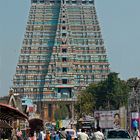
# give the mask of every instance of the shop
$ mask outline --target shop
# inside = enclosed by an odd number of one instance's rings
[[[6,104],[0,103],[0,139],[9,139],[11,137],[13,129],[14,131],[15,129],[15,133],[17,129],[20,129],[20,122],[23,121],[21,122],[28,120],[28,117],[23,113],[17,109]]]

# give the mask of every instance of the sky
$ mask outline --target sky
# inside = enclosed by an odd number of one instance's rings
[[[97,14],[106,48],[111,71],[119,73],[119,77],[123,80],[126,80],[133,77],[137,77],[140,78],[140,20],[140,0],[95,0]],[[20,49],[21,49],[27,21],[28,17],[29,9],[31,5],[29,0],[1,0],[0,9],[0,96],[7,95],[9,90],[12,85],[12,80],[14,75],[16,71],[16,67],[20,53]]]

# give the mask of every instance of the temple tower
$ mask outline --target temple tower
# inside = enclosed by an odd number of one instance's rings
[[[76,94],[82,89],[83,89],[91,83],[100,81],[106,79],[110,71],[105,47],[96,13],[95,5],[93,0],[31,0],[31,5],[26,29],[20,54],[18,63],[16,68],[16,72],[13,79],[13,87],[14,93],[19,93],[22,97],[27,96],[33,99],[37,104],[41,103],[39,108],[49,108],[46,114],[50,114],[50,110],[54,107],[54,102],[70,102],[72,103],[76,101]]]

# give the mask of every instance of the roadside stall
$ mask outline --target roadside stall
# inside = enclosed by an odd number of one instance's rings
[[[0,103],[0,139],[7,139],[11,137],[13,129],[15,129],[16,131],[17,127],[17,122],[28,120],[28,117],[23,113],[17,109],[6,104]]]

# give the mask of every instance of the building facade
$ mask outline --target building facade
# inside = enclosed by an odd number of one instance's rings
[[[54,107],[53,105],[57,102],[65,102],[70,104],[76,102],[76,95],[79,91],[83,89],[92,82],[97,82],[106,79],[108,74],[110,71],[105,47],[96,13],[95,5],[93,0],[31,0],[31,7],[29,12],[29,16],[25,33],[23,43],[20,54],[18,63],[16,68],[16,72],[13,79],[13,87],[14,93],[18,93],[18,94],[23,96],[27,96],[33,100],[38,103],[42,102],[46,113],[50,118],[53,113],[49,113]]]

